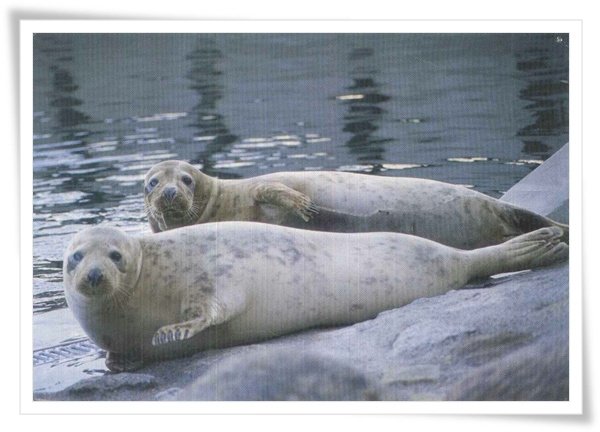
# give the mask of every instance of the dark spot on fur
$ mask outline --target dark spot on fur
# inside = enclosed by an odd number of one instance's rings
[[[215,293],[215,289],[214,286],[210,285],[206,285],[201,287],[201,292],[203,292],[205,294],[213,294]]]
[[[239,259],[244,258],[245,258],[249,255],[246,252],[239,248],[233,248],[232,252],[233,252],[234,257]]]
[[[210,278],[207,272],[202,272],[199,276],[194,279],[194,284],[200,286],[204,286],[210,283]]]
[[[350,311],[359,311],[364,309],[364,306],[359,304],[352,304],[350,308]]]
[[[228,264],[220,264],[216,269],[215,274],[217,277],[225,275],[229,275],[231,270],[232,270],[233,266]]]
[[[372,276],[365,278],[364,283],[370,285],[371,285],[377,282],[377,278]]]
[[[172,258],[172,254],[171,251],[167,249],[167,250],[164,251],[164,256],[169,259]]]
[[[295,246],[292,245],[283,251],[287,258],[289,258],[294,264],[299,261],[302,256],[303,255],[299,252]]]

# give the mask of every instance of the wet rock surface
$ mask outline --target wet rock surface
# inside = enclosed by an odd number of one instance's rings
[[[437,297],[420,299],[404,307],[380,313],[376,318],[347,327],[312,330],[256,344],[198,353],[193,356],[149,365],[136,373],[113,374],[87,379],[56,393],[36,393],[35,400],[568,400],[568,333],[569,283],[568,262],[552,267],[494,278]],[[555,203],[552,208],[536,209],[538,201],[520,202],[517,193],[510,201],[547,214],[565,207],[568,199],[562,186],[551,189],[552,176],[545,169],[538,178],[536,170],[514,187],[527,192],[523,196],[543,189],[547,199]],[[558,173],[569,161],[566,147],[545,163]],[[561,210],[562,222],[568,222],[568,214]]]

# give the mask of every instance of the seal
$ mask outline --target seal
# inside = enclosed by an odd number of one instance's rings
[[[418,298],[435,296],[465,285],[468,281],[497,273],[515,271],[551,264],[568,258],[568,245],[560,241],[562,230],[557,227],[543,228],[496,245],[469,251],[452,248],[423,238],[397,233],[327,233],[283,227],[271,224],[240,222],[224,222],[198,225],[137,237],[129,236],[117,229],[106,227],[93,227],[78,233],[65,251],[63,271],[65,295],[68,305],[86,333],[101,348],[108,351],[107,367],[115,371],[132,370],[144,363],[189,354],[200,350],[246,344],[314,327],[346,325],[373,318],[381,311],[402,306]]]
[[[145,206],[152,232],[157,232],[200,223],[224,221],[254,221],[319,231],[344,232],[365,232],[388,231],[417,235],[447,245],[463,249],[473,249],[500,243],[524,233],[544,227],[559,226],[563,231],[563,240],[568,243],[568,227],[538,214],[461,186],[426,179],[376,176],[341,172],[279,172],[251,178],[235,180],[221,180],[206,175],[193,166],[183,161],[164,161],[152,167],[145,176],[144,188]]]

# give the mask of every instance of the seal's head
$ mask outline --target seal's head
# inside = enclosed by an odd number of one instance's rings
[[[122,304],[124,300],[128,298],[136,284],[141,270],[142,258],[141,246],[138,240],[127,235],[118,229],[106,227],[94,227],[82,231],[73,238],[65,253],[63,263],[63,277],[66,297],[70,306],[81,303],[95,303],[112,302]]]
[[[146,175],[144,185],[144,200],[147,213],[154,231],[163,231],[174,228],[195,224],[199,219],[206,206],[214,187],[214,180],[203,174],[191,164],[183,161],[170,160],[159,163],[151,168]]]

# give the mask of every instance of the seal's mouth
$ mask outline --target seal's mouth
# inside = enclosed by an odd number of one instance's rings
[[[185,199],[183,198],[169,202],[163,199],[158,199],[154,201],[152,208],[155,214],[161,219],[165,220],[167,223],[175,221],[186,221],[191,219],[193,215],[192,212],[192,203]]]
[[[113,291],[109,283],[102,283],[94,286],[86,282],[82,282],[77,285],[77,290],[82,294],[87,297],[93,298],[104,297],[108,297]]]
[[[186,215],[186,211],[181,209],[182,208],[176,208],[171,206],[161,210],[160,213],[165,217],[171,219],[183,219]]]
[[[177,194],[177,196],[172,199],[166,199],[162,193],[153,200],[153,205],[157,208],[163,211],[169,210],[182,212],[185,209],[190,206],[191,203],[189,201],[183,194]]]

